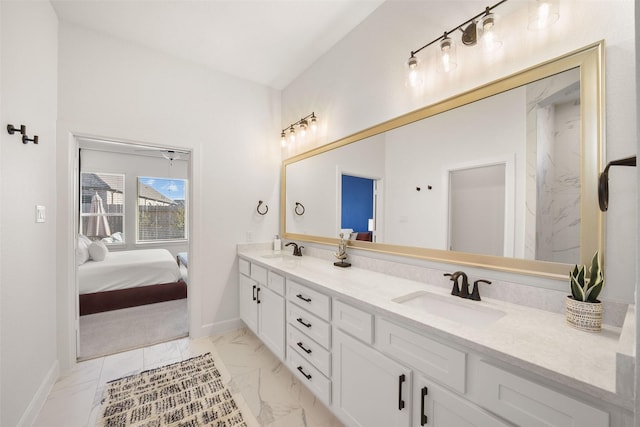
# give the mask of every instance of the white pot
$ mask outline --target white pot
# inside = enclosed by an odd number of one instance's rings
[[[566,319],[568,324],[577,329],[590,332],[600,332],[602,323],[602,303],[598,301],[596,302],[587,302],[575,300],[572,296],[567,296],[566,301]]]

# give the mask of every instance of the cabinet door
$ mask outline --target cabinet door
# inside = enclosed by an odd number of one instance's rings
[[[338,416],[349,426],[360,426],[364,427],[381,426],[401,427],[410,425],[411,407],[411,371],[368,346],[350,337],[339,330],[334,330],[333,354],[334,374],[333,380],[334,408]]]
[[[488,427],[505,427],[509,425],[455,394],[441,387],[421,376],[416,375],[414,379],[413,402],[413,427]]]
[[[284,359],[285,351],[285,311],[284,298],[267,288],[263,286],[259,288],[257,297],[258,301],[258,312],[259,336],[263,341],[279,358]]]
[[[254,333],[258,334],[258,325],[256,295],[258,286],[257,282],[242,274],[239,274],[239,301],[240,317],[244,322]]]

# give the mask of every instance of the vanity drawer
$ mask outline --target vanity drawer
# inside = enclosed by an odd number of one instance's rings
[[[311,339],[306,335],[291,325],[287,325],[287,341],[290,347],[296,351],[309,362],[311,363],[326,376],[330,376],[331,357],[330,352]]]
[[[355,308],[340,301],[334,301],[333,308],[333,322],[335,326],[368,344],[373,344],[373,315],[362,310]]]
[[[324,347],[329,349],[330,343],[330,334],[331,328],[329,324],[316,316],[289,302],[287,304],[287,319],[290,324],[293,325],[309,337]]]
[[[250,262],[244,259],[240,258],[239,259],[239,272],[247,276],[250,276],[250,272],[251,266]]]
[[[263,285],[267,285],[267,269],[259,265],[255,264],[251,264],[251,277],[259,283]]]
[[[278,274],[268,270],[268,287],[276,293],[284,297],[285,291],[285,278]]]
[[[330,321],[330,298],[326,295],[309,288],[294,281],[288,280],[287,283],[287,298],[310,312],[327,321]]]
[[[330,406],[331,398],[331,382],[318,370],[295,351],[287,351],[287,363],[292,371],[300,380],[304,384],[322,401],[328,406]]]
[[[578,426],[601,427],[609,426],[609,414],[551,389],[508,372],[482,361],[479,365],[477,378],[480,404],[491,411],[518,425],[535,427],[550,426]]]
[[[467,356],[465,352],[449,347],[406,328],[378,317],[375,331],[376,347],[386,354],[396,358],[443,385],[448,386],[454,390],[464,394],[466,390],[466,360]]]

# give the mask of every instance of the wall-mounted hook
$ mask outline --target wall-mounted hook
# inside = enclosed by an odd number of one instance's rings
[[[608,163],[603,172],[600,174],[598,186],[598,190],[599,206],[601,211],[604,212],[608,210],[608,199],[609,195],[608,184],[608,171],[611,166],[636,166],[636,156],[632,156],[630,157],[614,161]]]
[[[29,142],[33,142],[34,144],[38,144],[38,136],[36,135],[35,134],[33,138],[30,139],[26,134],[22,136],[22,142],[23,144],[27,144]]]
[[[302,216],[305,212],[305,208],[303,204],[299,202],[295,202],[295,206],[294,211],[298,216]]]
[[[263,200],[259,200],[256,210],[257,210],[258,214],[262,215],[266,215],[268,211],[268,205],[264,204],[264,211],[261,211],[260,208],[263,204]]]
[[[16,132],[18,132],[23,135],[25,135],[26,131],[26,126],[24,125],[20,125],[20,127],[18,128],[11,124],[8,124],[7,126],[7,130],[10,135],[12,135]]]

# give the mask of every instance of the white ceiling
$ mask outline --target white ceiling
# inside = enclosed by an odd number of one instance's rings
[[[204,65],[220,71],[278,89],[285,87],[378,7],[385,0],[50,0],[60,20],[143,45],[156,50]]]

